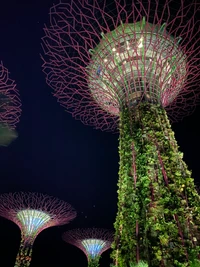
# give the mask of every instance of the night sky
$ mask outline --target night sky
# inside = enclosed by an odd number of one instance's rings
[[[51,89],[45,84],[45,76],[42,72],[42,61],[40,57],[41,50],[41,39],[44,35],[43,30],[44,23],[48,23],[48,11],[53,4],[52,0],[30,0],[26,1],[12,0],[0,2],[0,59],[9,70],[11,78],[15,80],[21,97],[22,105],[22,114],[20,122],[17,126],[19,136],[8,148],[0,147],[0,193],[20,191],[30,191],[48,194],[69,202],[77,211],[77,218],[69,224],[61,227],[54,227],[44,230],[37,238],[35,242],[31,267],[68,267],[87,266],[86,256],[78,249],[62,241],[61,235],[65,230],[84,227],[100,227],[112,229],[116,214],[118,166],[118,135],[99,131],[85,125],[74,119],[57,103],[57,99],[52,96]],[[196,183],[200,182],[199,176],[200,172],[199,168],[200,132],[199,127],[200,110],[198,106],[195,112],[189,117],[185,118],[180,122],[173,125],[177,141],[184,155],[184,159],[193,173]],[[13,267],[20,242],[20,230],[15,224],[0,217],[0,252],[1,256],[0,267]],[[109,267],[109,251],[103,254],[100,266]]]

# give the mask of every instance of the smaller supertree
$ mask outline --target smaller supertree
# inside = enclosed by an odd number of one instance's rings
[[[70,230],[68,231],[63,234],[63,240],[77,247],[82,250],[85,254],[88,260],[88,267],[95,267],[99,266],[99,260],[102,253],[110,248],[113,240],[113,235],[112,231],[104,229],[98,228],[87,228],[85,229],[78,229]]]
[[[65,202],[50,196],[37,193],[27,193],[19,192],[17,193],[11,193],[0,195],[0,216],[1,216],[12,221],[18,225],[21,231],[21,242],[18,254],[15,263],[15,267],[25,267],[29,266],[31,261],[32,251],[33,244],[38,234],[43,230],[50,227],[55,226],[66,224],[70,221],[76,217],[76,213],[73,209],[71,205]]]
[[[19,96],[18,90],[16,89],[16,85],[14,81],[9,78],[9,74],[8,69],[5,68],[1,62],[0,63],[0,146],[6,146],[13,140],[17,137],[17,133],[15,131],[15,125],[19,122],[19,118],[21,114],[21,102]]]

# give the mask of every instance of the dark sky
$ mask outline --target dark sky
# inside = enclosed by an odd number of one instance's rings
[[[53,3],[51,0],[31,0],[22,2],[18,0],[9,0],[0,2],[0,59],[9,70],[11,78],[15,80],[21,96],[22,106],[22,113],[21,120],[17,127],[19,138],[7,148],[0,148],[0,193],[20,191],[35,191],[55,196],[72,204],[78,213],[77,218],[68,225],[60,227],[54,227],[43,231],[37,238],[35,242],[31,267],[65,267],[87,266],[86,258],[83,253],[74,247],[64,243],[61,238],[62,232],[68,229],[84,227],[97,227],[112,228],[115,217],[117,196],[116,191],[116,186],[118,174],[118,135],[98,131],[75,120],[58,104],[56,99],[51,94],[51,90],[45,83],[45,77],[42,72],[40,54],[42,50],[40,45],[43,34],[43,25],[48,22],[48,12]],[[193,115],[173,125],[177,140],[184,154],[186,162],[193,171],[193,176],[196,182],[200,181],[199,176],[199,171],[200,132],[199,128],[200,108],[197,108]],[[15,224],[0,217],[0,244],[1,258],[0,267],[13,267],[20,240],[20,231]],[[109,266],[109,253],[104,253],[101,262],[101,266]]]

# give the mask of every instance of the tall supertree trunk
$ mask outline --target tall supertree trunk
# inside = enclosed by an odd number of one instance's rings
[[[14,267],[28,267],[30,265],[32,257],[32,248],[34,240],[32,238],[28,238],[28,240],[22,236],[20,244],[20,246],[16,259]]]
[[[167,266],[165,267],[184,266],[189,266],[190,262],[198,258],[199,250],[197,242],[197,238],[200,222],[200,207],[199,196],[195,188],[194,181],[191,177],[191,173],[182,159],[183,155],[178,150],[178,146],[165,111],[162,107],[154,104],[141,102],[133,112],[128,108],[124,108],[121,113],[120,120],[120,136],[119,143],[120,163],[118,189],[118,211],[115,226],[116,233],[115,237],[113,257],[117,266],[124,267],[129,266],[130,263],[137,263],[141,260],[146,261],[150,267]]]
[[[98,267],[99,265],[100,256],[97,256],[93,258],[91,257],[88,258],[88,267]]]

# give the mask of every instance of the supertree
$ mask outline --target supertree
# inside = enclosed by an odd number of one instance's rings
[[[16,89],[16,85],[14,81],[9,78],[9,74],[8,69],[5,68],[1,61],[0,66],[0,146],[7,146],[11,141],[17,137],[17,134],[14,129],[15,129],[15,125],[19,122],[19,118],[21,114],[21,102],[19,96],[18,90]]]
[[[150,266],[189,266],[197,260],[199,253],[199,244],[198,233],[200,222],[200,199],[195,187],[194,181],[179,149],[169,122],[168,115],[175,121],[184,115],[188,115],[193,109],[199,98],[200,48],[199,50],[200,36],[199,19],[200,4],[193,0],[189,1],[180,0],[178,3],[172,0],[161,1],[146,0],[119,1],[93,0],[84,0],[68,3],[60,3],[52,7],[50,11],[50,25],[44,27],[45,35],[43,39],[43,70],[46,75],[47,84],[54,89],[53,93],[62,105],[77,118],[87,124],[103,130],[120,130],[119,145],[120,162],[118,188],[118,211],[115,224],[115,239],[113,245],[113,256],[115,265],[124,267],[144,261]]]
[[[104,229],[98,228],[85,228],[81,229],[76,229],[70,230],[64,233],[63,236],[63,240],[77,247],[82,250],[85,254],[87,258],[89,267],[95,267],[99,266],[99,262],[101,254],[105,251],[109,249],[113,240],[113,235],[112,231]]]
[[[0,195],[0,216],[12,221],[18,225],[21,231],[21,241],[19,250],[16,258],[15,267],[26,267],[30,265],[32,256],[32,250],[33,244],[36,238],[40,232],[49,227],[67,224],[70,221],[76,217],[76,213],[70,204],[50,196],[32,192],[19,192],[15,193],[9,193]]]

